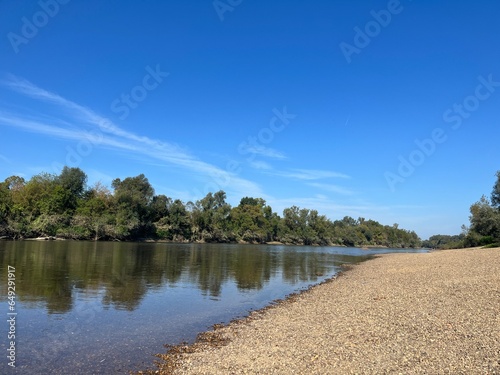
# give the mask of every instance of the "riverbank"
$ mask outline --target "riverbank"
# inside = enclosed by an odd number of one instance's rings
[[[284,374],[294,373],[321,374],[377,373],[500,374],[500,248],[451,250],[411,254],[387,254],[356,266],[334,281],[317,286],[265,310],[253,313],[246,319],[201,335],[201,341],[194,345],[173,348],[160,367],[160,374]]]

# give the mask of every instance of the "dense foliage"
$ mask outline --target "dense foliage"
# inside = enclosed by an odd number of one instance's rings
[[[261,243],[276,241],[288,244],[321,245],[420,247],[420,240],[415,232],[399,229],[397,223],[391,226],[383,225],[375,221],[348,217],[333,221],[313,210],[293,206],[284,210],[282,218],[261,198],[243,197],[238,206],[234,207],[227,203],[225,191],[209,193],[199,201],[183,203],[163,195],[156,195],[145,175],[112,180],[112,191],[99,183],[90,188],[86,187],[87,176],[81,169],[64,167],[60,175],[39,174],[27,181],[17,176],[10,177],[0,184],[0,236],[15,238],[50,236],[72,239],[113,240],[156,239],[183,242],[191,241],[210,242],[238,242]]]
[[[497,179],[493,187],[490,200],[483,195],[479,201],[473,204],[470,208],[470,228],[464,228],[465,235],[464,242],[464,247],[491,245],[500,246],[500,171],[497,171],[496,175]]]
[[[464,240],[465,236],[463,233],[459,235],[432,235],[429,239],[422,241],[422,246],[426,248],[437,249],[454,249],[463,247]]]

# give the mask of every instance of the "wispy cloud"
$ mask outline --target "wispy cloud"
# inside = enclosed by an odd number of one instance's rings
[[[312,183],[307,183],[307,185],[321,189],[325,191],[336,193],[344,195],[351,195],[355,194],[351,191],[342,187],[338,186],[339,185],[321,183],[311,182]]]
[[[59,95],[38,87],[30,82],[10,75],[7,80],[2,82],[3,86],[30,98],[56,106],[60,116],[48,119],[46,115],[39,114],[36,119],[20,114],[0,111],[0,125],[15,127],[25,131],[34,132],[53,138],[77,140],[88,140],[89,136],[97,136],[96,147],[105,147],[126,152],[130,157],[145,156],[168,163],[207,179],[212,179],[217,182],[213,186],[248,194],[258,195],[262,193],[260,186],[253,182],[240,177],[235,174],[208,163],[200,160],[177,145],[171,143],[126,131],[118,126],[109,119],[98,114],[86,107],[66,99]]]
[[[336,178],[349,179],[350,177],[348,175],[332,171],[319,170],[307,169],[295,169],[288,171],[277,171],[272,173],[274,174],[283,177],[295,179],[300,180],[316,180],[328,178]]]
[[[12,162],[5,156],[1,154],[0,155],[0,160],[4,161],[3,162],[11,164]]]
[[[261,160],[257,161],[253,161],[249,162],[250,167],[260,170],[271,170],[272,168],[273,167],[269,164],[263,161],[259,161]]]
[[[275,159],[286,159],[286,155],[283,153],[279,151],[272,148],[267,147],[260,145],[256,145],[258,146],[254,146],[246,148],[245,151],[249,153]]]
[[[350,216],[354,218],[361,217],[374,217],[379,216],[391,209],[386,206],[378,206],[370,204],[357,204],[353,202],[352,204],[341,204],[323,195],[319,194],[318,195],[309,197],[299,197],[279,199],[274,198],[270,198],[266,201],[280,214],[284,209],[295,205],[302,208],[315,209],[320,213],[325,215],[333,220],[339,219],[345,216]]]
[[[26,96],[55,105],[66,112],[71,118],[75,122],[80,125],[92,127],[112,135],[151,146],[160,146],[165,150],[169,150],[173,152],[178,151],[179,147],[173,144],[151,139],[145,136],[139,136],[131,132],[125,131],[108,119],[98,114],[86,107],[73,102],[64,98],[59,95],[40,88],[26,80],[10,75],[8,80],[1,82],[7,87]]]
[[[349,216],[354,218],[363,217],[379,221],[381,224],[388,225],[398,222],[401,228],[412,228],[411,221],[414,215],[408,211],[410,206],[400,205],[381,205],[363,201],[358,199],[344,198],[341,203],[336,199],[332,199],[322,194],[318,194],[313,196],[284,198],[279,199],[274,197],[267,197],[266,202],[271,205],[275,211],[281,214],[284,209],[295,205],[301,208],[315,209],[320,213],[325,215],[332,220],[340,219],[345,216]],[[424,211],[428,210],[428,207],[420,206],[411,206],[412,208]]]
[[[92,168],[90,168],[85,171],[90,181],[100,182],[107,186],[111,186],[111,183],[114,178],[111,176],[96,169]]]

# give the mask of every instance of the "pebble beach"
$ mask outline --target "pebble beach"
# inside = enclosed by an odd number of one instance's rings
[[[389,254],[380,256],[355,266],[338,277],[262,310],[251,313],[249,317],[200,335],[198,343],[175,347],[160,361],[158,369],[151,372],[159,374],[387,374],[500,374],[500,249],[474,249],[435,251],[429,253]]]

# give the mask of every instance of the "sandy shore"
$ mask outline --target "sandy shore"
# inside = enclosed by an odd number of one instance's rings
[[[308,291],[263,312],[255,312],[247,320],[234,323],[205,335],[204,341],[189,347],[178,348],[169,355],[160,373],[191,374],[400,374],[500,374],[500,248],[440,251],[418,254],[390,254],[362,263],[335,280],[315,287]],[[227,345],[221,345],[221,340],[228,340]]]

